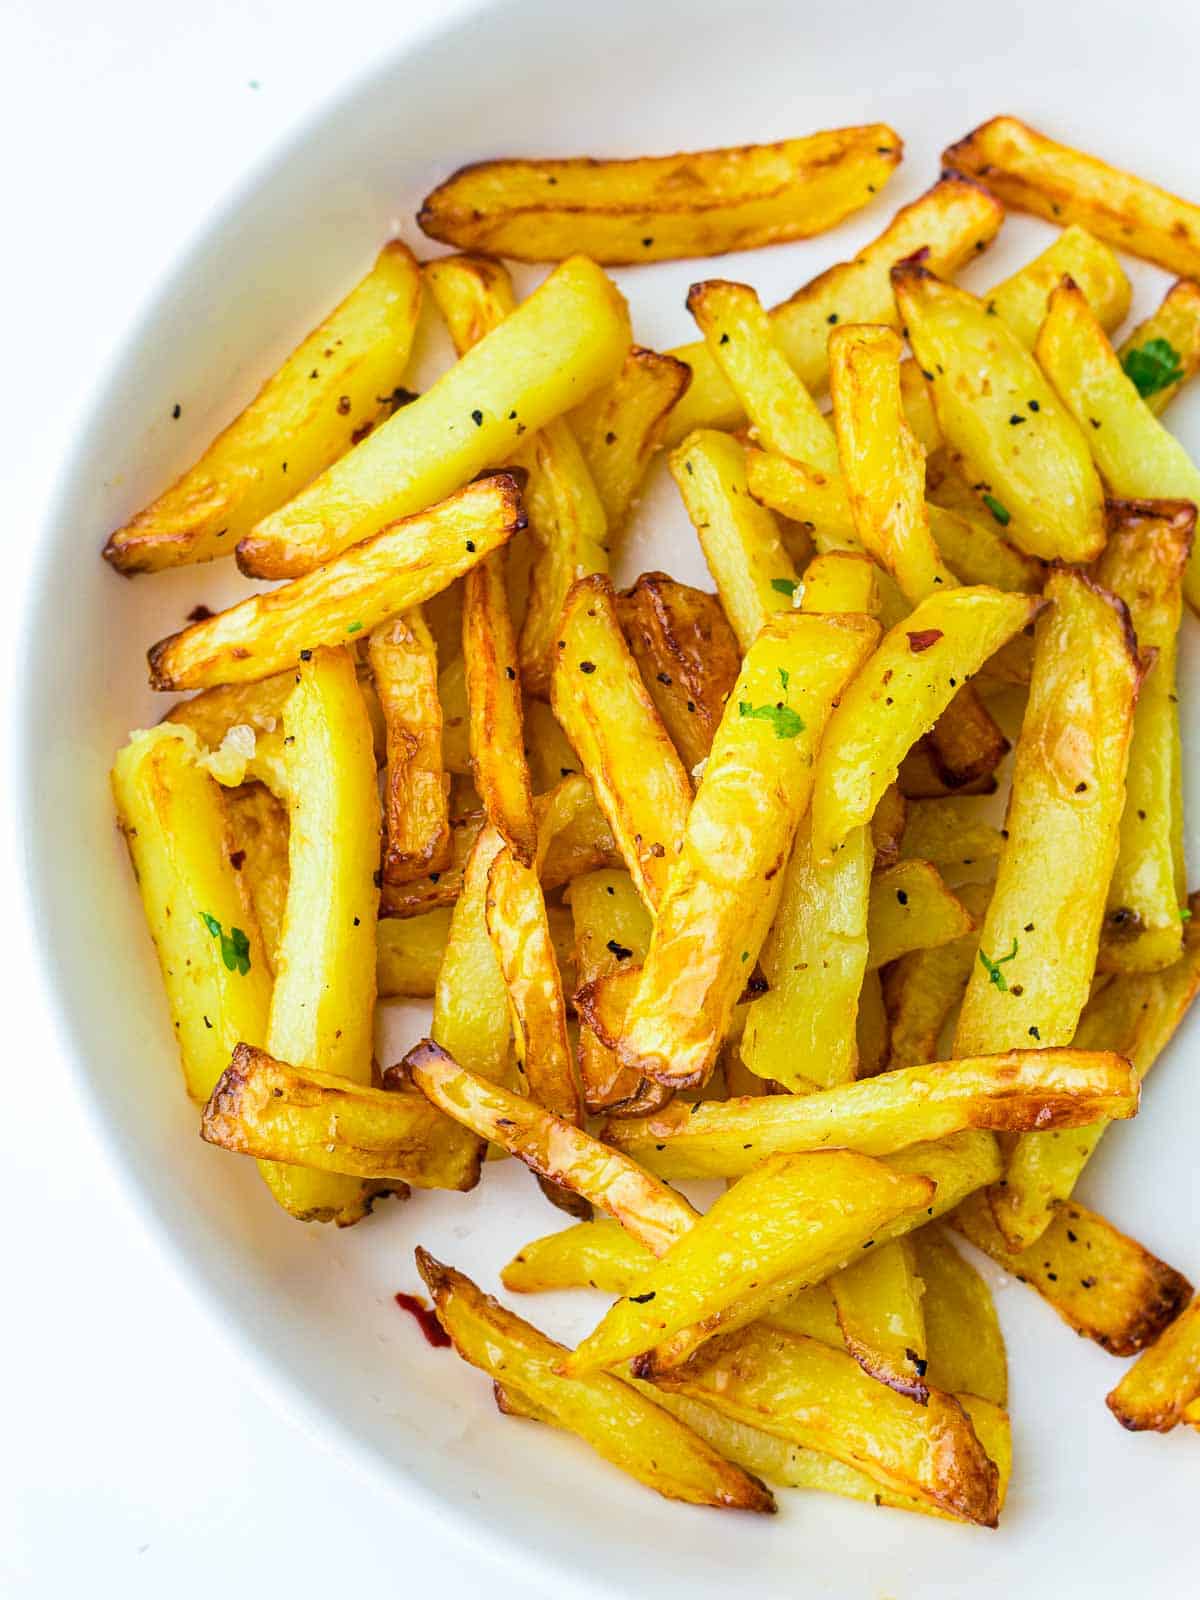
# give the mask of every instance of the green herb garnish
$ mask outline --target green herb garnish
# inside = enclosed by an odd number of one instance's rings
[[[1122,360],[1123,369],[1144,399],[1182,380],[1184,376],[1180,355],[1164,337],[1150,339],[1145,345],[1131,349]]]
[[[785,703],[791,674],[785,669],[778,668],[778,675],[785,699],[773,705],[764,704],[756,707],[747,701],[739,701],[738,710],[741,717],[772,722],[777,739],[795,738],[805,729],[805,723],[798,713]]]
[[[1180,909],[1180,918],[1181,922],[1185,923],[1191,920],[1193,914],[1190,908],[1185,907]]]
[[[796,581],[785,578],[776,578],[771,580],[770,585],[771,589],[790,598],[794,596],[797,585]]]
[[[1007,508],[994,496],[986,492],[982,497],[983,502],[998,523],[1002,526],[1007,526],[1011,520],[1011,515]]]
[[[222,959],[228,971],[236,971],[241,975],[247,975],[251,966],[249,941],[247,935],[239,928],[233,926],[227,936],[220,921],[207,912],[199,912],[200,917],[211,936],[219,940]]]
[[[362,621],[356,621],[346,628],[347,635],[352,634],[362,631],[363,625]]]
[[[981,949],[978,953],[979,961],[988,973],[990,980],[999,990],[1007,992],[1008,986],[1005,976],[999,969],[1002,965],[1014,959],[1018,951],[1018,941],[1014,935],[1011,952],[994,960],[988,957]]]

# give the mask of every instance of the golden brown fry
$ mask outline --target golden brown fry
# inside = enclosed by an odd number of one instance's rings
[[[447,585],[526,525],[518,485],[511,475],[495,474],[467,486],[433,509],[391,525],[302,578],[271,591],[255,595],[154,645],[149,652],[151,686],[159,689],[178,689],[259,679],[292,666],[318,645],[337,646],[418,604]]]
[[[287,807],[264,783],[252,782],[224,792],[225,806],[231,837],[230,863],[241,876],[243,893],[247,895],[258,923],[266,965],[273,976],[277,960],[288,891],[289,823]]]
[[[977,927],[985,912],[991,891],[990,886],[976,883],[957,886],[955,895],[971,914],[975,924],[968,934],[941,946],[913,951],[897,960],[884,974],[883,991],[889,1026],[889,1050],[886,1065],[889,1072],[917,1065],[935,1058],[943,1027],[961,1000],[977,959],[978,940]]]
[[[917,262],[893,269],[893,285],[914,353],[930,385],[941,431],[967,480],[1010,537],[1025,553],[1049,560],[1087,561],[1100,551],[1105,537],[1102,489],[1084,439],[1027,350],[998,317],[989,316],[985,305],[967,292],[942,282]]]
[[[868,555],[851,550],[833,550],[815,556],[804,569],[801,586],[801,609],[821,613],[859,611],[876,617],[880,610],[879,569]]]
[[[1118,353],[1123,369],[1137,374],[1141,381],[1137,385],[1146,405],[1158,416],[1184,385],[1200,368],[1200,284],[1185,277],[1171,286],[1157,310],[1141,323],[1122,341]],[[1078,273],[1067,273],[1078,282]],[[1106,331],[1111,331],[1111,325],[1105,323]]]
[[[162,722],[191,728],[211,754],[200,758],[207,771],[220,782],[240,783],[257,780],[267,785],[276,796],[285,796],[286,786],[282,723],[283,707],[295,684],[294,673],[289,671],[252,683],[221,686],[205,690],[171,707]]]
[[[1099,320],[1108,331],[1124,322],[1132,299],[1132,286],[1117,257],[1110,248],[1079,225],[1071,224],[1060,232],[1047,249],[1007,279],[990,289],[983,298],[990,313],[999,316],[1026,349],[1032,351],[1044,317],[1050,293],[1057,287],[1063,276],[1072,276],[1080,286]]]
[[[980,178],[1005,204],[1057,222],[1079,222],[1100,238],[1172,271],[1195,276],[1200,270],[1200,209],[1153,184],[1053,140],[1013,117],[994,117],[942,153],[945,167]]]
[[[570,892],[579,987],[587,993],[602,980],[631,967],[640,965],[648,948],[652,923],[649,913],[628,873],[603,870],[574,879]],[[593,1114],[623,1105],[640,1094],[643,1080],[626,1072],[612,1051],[584,1019],[580,1030],[578,1062],[586,1109]]]
[[[1134,1116],[1138,1102],[1138,1079],[1126,1060],[1110,1051],[1016,1050],[1005,1054],[917,1066],[810,1094],[754,1096],[690,1106],[678,1101],[645,1118],[612,1119],[600,1130],[603,1140],[667,1179],[741,1176],[770,1155],[844,1147],[879,1158],[919,1143],[942,1140],[967,1128],[1015,1132],[1027,1128],[1082,1127],[1098,1113]]]
[[[457,355],[461,356],[491,332],[516,309],[516,299],[510,275],[502,264],[485,256],[463,254],[432,259],[423,264],[422,275],[445,322]]]
[[[862,1078],[874,1076],[884,1069],[888,1055],[890,1031],[879,971],[864,972],[855,1021],[856,1076]]]
[[[871,817],[871,833],[874,850],[874,871],[882,871],[898,865],[901,855],[901,846],[906,827],[908,802],[895,783],[883,791]]]
[[[480,1142],[436,1111],[424,1097],[413,1092],[389,1093],[314,1069],[298,1070],[249,1045],[239,1044],[205,1107],[200,1136],[222,1149],[320,1172],[407,1183],[416,1187],[467,1190],[477,1183],[480,1170]]]
[[[468,695],[471,760],[474,779],[490,823],[500,832],[516,860],[526,869],[532,865],[537,843],[529,770],[525,760],[521,692],[518,678],[516,640],[508,607],[505,550],[500,548],[466,574],[464,581],[464,618],[463,649]]]
[[[647,906],[655,908],[665,890],[677,843],[682,838],[692,797],[690,783],[622,635],[612,588],[606,578],[582,579],[572,587],[561,621],[552,684],[553,712],[572,743]]]
[[[970,980],[955,1038],[955,1053],[970,1054],[1025,1044],[1064,1045],[1072,1038],[1093,975],[1108,881],[1115,861],[1129,742],[1141,671],[1125,607],[1081,574],[1065,569],[1052,573],[1045,592],[1054,605],[1038,622],[1033,681],[1018,746],[997,883],[980,938],[979,963]]]
[[[661,903],[642,978],[618,1045],[622,1062],[671,1087],[697,1086],[710,1075],[737,1001],[772,921],[796,827],[811,794],[812,757],[833,703],[878,640],[878,624],[859,614],[831,617],[796,612],[769,620],[748,652],[716,736]]]
[[[884,123],[826,131],[782,142],[632,159],[491,160],[460,168],[426,197],[417,218],[424,233],[447,244],[527,261],[560,261],[578,251],[607,266],[722,254],[802,238],[826,231],[862,207],[886,184],[903,151],[901,138]]]
[[[400,240],[387,244],[369,274],[295,350],[235,420],[211,443],[200,459],[165,492],[110,537],[103,554],[120,571],[131,574],[226,556],[257,522],[298,493],[391,412],[392,397],[405,376],[422,297],[420,275],[414,256]]]
[[[885,1243],[830,1277],[829,1284],[846,1349],[870,1376],[923,1405],[929,1401],[930,1385],[926,1383],[926,1334],[922,1307],[923,1285],[918,1273],[911,1235]]]
[[[616,1295],[624,1295],[656,1258],[616,1221],[599,1217],[592,1221],[574,1224],[526,1244],[502,1269],[499,1277],[506,1290],[527,1293],[574,1287],[590,1287]]]
[[[994,794],[998,786],[994,770],[988,769],[980,776],[965,783],[948,783],[943,773],[940,761],[935,762],[928,737],[918,742],[908,753],[901,765],[898,782],[901,792],[910,800]]]
[[[901,848],[904,856],[932,861],[935,865],[953,867],[970,866],[990,860],[999,855],[1003,842],[1001,831],[988,819],[994,814],[994,806],[985,806],[973,796],[957,796],[926,799],[909,802]]]
[[[581,1379],[562,1378],[557,1369],[567,1351],[481,1292],[470,1280],[418,1248],[415,1260],[431,1295],[438,1318],[460,1356],[545,1410],[557,1424],[579,1435],[610,1462],[669,1498],[702,1505],[767,1512],[775,1509],[772,1494],[756,1479],[728,1461],[677,1420],[632,1387],[609,1373]]]
[[[1035,1289],[1071,1327],[1114,1355],[1134,1355],[1154,1342],[1192,1296],[1192,1285],[1179,1273],[1099,1216],[1072,1201],[1059,1207],[1050,1225],[1033,1246],[1023,1251],[1010,1251],[996,1226],[986,1194],[977,1193],[958,1207],[949,1221],[968,1241],[993,1259],[1007,1273]]]
[[[1039,593],[1046,577],[1044,564],[1021,551],[1004,537],[992,514],[980,509],[980,502],[941,451],[926,460],[927,512],[934,541],[941,556],[965,585],[985,584],[1005,591]]]
[[[389,883],[403,883],[449,867],[452,857],[448,802],[450,785],[442,763],[442,712],[438,696],[437,649],[419,608],[380,624],[368,636],[367,655],[387,730],[387,770],[384,792],[384,825],[383,876]]]
[[[511,458],[523,435],[536,433],[617,373],[631,343],[628,316],[622,296],[595,263],[576,256],[557,269],[517,310],[470,350],[431,387],[280,510],[263,519],[237,549],[239,565],[251,576],[294,577],[310,572],[354,544],[444,498],[481,473]]]
[[[465,863],[485,821],[482,811],[475,810],[450,817],[451,865],[443,871],[402,885],[381,885],[380,916],[406,918],[421,916],[435,909],[454,905],[461,893]]]
[[[392,997],[425,998],[434,996],[450,933],[452,909],[444,906],[415,917],[380,919],[377,930],[377,992],[380,999]]]
[[[1106,1403],[1122,1426],[1133,1431],[1150,1430],[1167,1433],[1177,1424],[1190,1404],[1200,1396],[1200,1300],[1194,1300],[1161,1334],[1155,1344],[1144,1352],[1105,1399]]]
[[[617,595],[617,614],[624,636],[650,695],[686,769],[690,772],[707,756],[726,701],[733,688],[741,663],[737,640],[716,597],[677,582],[662,572],[643,573],[633,587]]]
[[[926,1333],[928,1365],[926,1375],[931,1385],[951,1393],[976,1395],[1001,1407],[1007,1405],[1007,1362],[1005,1346],[992,1296],[985,1279],[968,1263],[937,1224],[921,1228],[908,1236],[916,1256],[916,1267],[924,1286],[922,1305]]]
[[[978,185],[952,174],[897,212],[885,230],[852,260],[828,269],[768,313],[774,337],[804,385],[815,394],[824,388],[828,373],[827,344],[829,328],[835,323],[884,322],[900,326],[888,275],[892,264],[924,248],[930,269],[950,276],[987,246],[1000,227],[1004,209]],[[737,398],[703,341],[670,352],[692,369],[692,383],[670,416],[666,443],[675,445],[696,428],[733,428],[745,419]]]
[[[667,418],[691,381],[690,367],[673,357],[634,344],[618,376],[572,412],[569,419],[602,502],[610,533],[620,533],[632,511],[652,456],[660,446]]]
[[[567,1187],[616,1220],[657,1256],[693,1226],[698,1215],[684,1198],[627,1157],[524,1097],[461,1068],[440,1047],[425,1039],[409,1051],[401,1068],[389,1068],[384,1082],[402,1081],[402,1070],[410,1071],[413,1080],[435,1105],[479,1135],[508,1149],[540,1176]]]
[[[975,923],[963,903],[949,890],[935,867],[929,862],[906,860],[873,875],[868,908],[868,970],[877,969],[916,950],[926,950],[944,946],[974,931]]]

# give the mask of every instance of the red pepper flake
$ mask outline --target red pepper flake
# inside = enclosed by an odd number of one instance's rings
[[[909,631],[907,635],[910,645],[910,650],[914,653],[919,653],[929,648],[944,636],[941,629],[925,629],[923,630]]]
[[[421,1297],[398,1291],[393,1298],[399,1307],[413,1316],[429,1345],[435,1348],[446,1348],[451,1346],[450,1338],[442,1327],[435,1314]]]

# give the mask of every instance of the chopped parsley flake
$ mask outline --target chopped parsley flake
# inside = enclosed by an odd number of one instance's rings
[[[1005,976],[1000,969],[1002,965],[1013,960],[1017,954],[1019,946],[1017,938],[1014,936],[1010,952],[993,960],[982,949],[978,953],[979,961],[986,971],[992,984],[1002,991],[1007,992],[1009,987]]]
[[[363,626],[362,621],[357,621],[348,626],[346,630],[347,634],[353,634],[362,630]]]
[[[229,971],[247,975],[251,966],[249,941],[247,936],[241,928],[233,927],[227,936],[220,921],[207,912],[199,912],[200,917],[210,935],[219,940],[222,960]]]
[[[771,580],[770,586],[773,591],[792,598],[798,585],[795,580],[784,578],[776,578]]]
[[[994,496],[989,493],[983,493],[982,498],[984,504],[1001,526],[1007,526],[1011,520],[1011,515],[1007,508]]]
[[[1147,398],[1180,381],[1184,376],[1180,355],[1166,338],[1150,339],[1145,345],[1129,350],[1122,363],[1123,369],[1142,397]]]

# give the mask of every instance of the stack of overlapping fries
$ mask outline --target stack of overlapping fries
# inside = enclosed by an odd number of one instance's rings
[[[1140,1355],[1107,1400],[1127,1428],[1200,1425],[1200,1307],[1182,1275],[1072,1195],[1106,1126],[1136,1114],[1141,1085],[1200,986],[1200,943],[1185,880],[1176,657],[1183,602],[1200,607],[1193,543],[1200,472],[1159,418],[1200,364],[1200,209],[1002,117],[946,151],[946,174],[865,246],[768,311],[744,282],[697,281],[686,301],[703,339],[664,355],[634,343],[625,301],[603,267],[707,255],[815,235],[869,204],[902,158],[888,126],[849,128],[772,145],[632,161],[498,161],[461,170],[426,198],[420,227],[460,251],[420,263],[397,241],[186,474],[110,538],[104,554],[126,575],[232,554],[247,577],[282,580],[152,646],[151,684],[191,694],[119,752],[112,783],[206,1141],[255,1158],[275,1200],[297,1219],[355,1223],[382,1193],[472,1188],[491,1157],[515,1156],[572,1222],[524,1246],[499,1274],[511,1293],[587,1286],[615,1297],[593,1333],[568,1350],[420,1249],[416,1261],[453,1348],[492,1379],[500,1412],[565,1428],[666,1497],[770,1512],[773,1486],[804,1487],[995,1526],[1011,1466],[1004,1346],[987,1282],[954,1240],[964,1237],[1114,1356]],[[650,571],[618,590],[612,577],[652,459],[663,448],[717,593]],[[999,231],[1007,204],[1063,225],[1041,256],[978,296],[953,283]],[[431,997],[430,1035],[382,1073],[372,1051],[377,1000]],[[404,388],[423,296],[444,318],[458,359],[420,396]],[[1113,244],[1181,275],[1155,313],[1114,346],[1131,293]],[[555,265],[522,304],[497,256]],[[698,1210],[676,1184],[724,1179]]]

